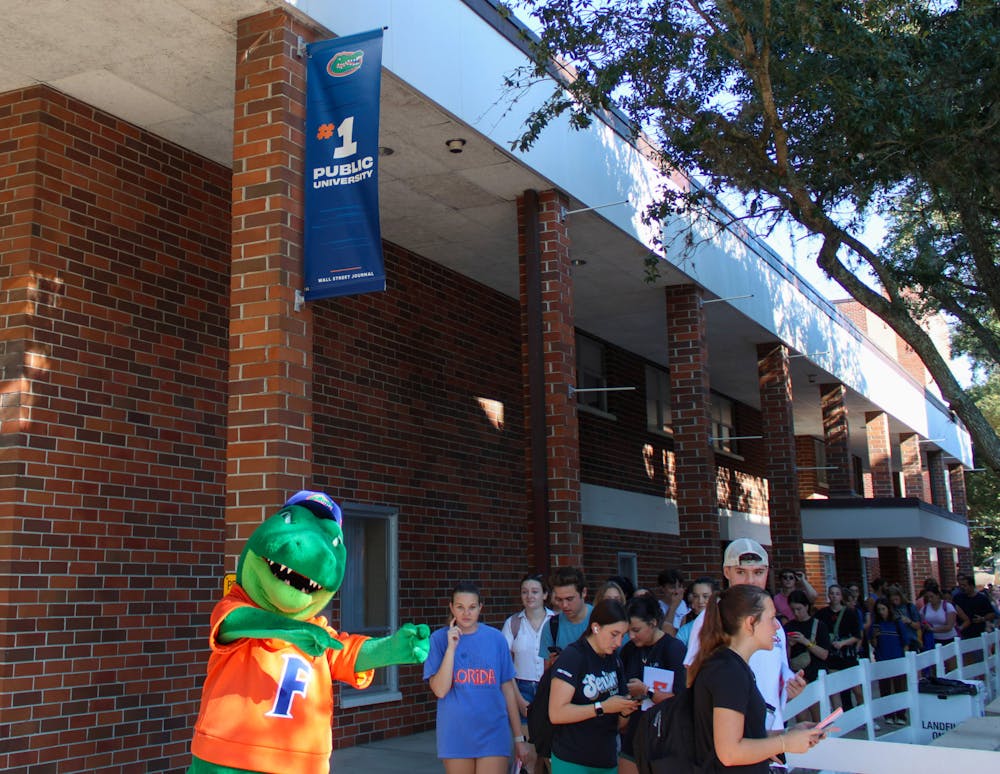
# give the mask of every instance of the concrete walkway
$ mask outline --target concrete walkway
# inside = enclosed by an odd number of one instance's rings
[[[333,774],[345,774],[349,772],[364,772],[364,774],[398,774],[402,772],[409,774],[442,774],[444,768],[436,753],[435,731],[431,730],[409,736],[399,737],[365,745],[359,745],[339,750],[335,750],[331,760]]]

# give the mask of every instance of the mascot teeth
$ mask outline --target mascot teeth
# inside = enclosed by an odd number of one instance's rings
[[[287,566],[265,558],[264,560],[267,564],[272,574],[287,585],[305,593],[311,594],[322,589],[322,585],[296,572]]]

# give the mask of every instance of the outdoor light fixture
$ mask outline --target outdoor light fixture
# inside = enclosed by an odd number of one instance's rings
[[[395,152],[393,148],[386,146],[378,146],[378,152],[380,156],[392,156]]]
[[[573,266],[581,266],[586,265],[587,261],[585,259],[581,259],[577,258],[578,259],[571,259],[570,263]]]
[[[466,140],[461,138],[453,138],[445,142],[445,144],[451,153],[455,154],[462,153],[465,145],[466,145]]]

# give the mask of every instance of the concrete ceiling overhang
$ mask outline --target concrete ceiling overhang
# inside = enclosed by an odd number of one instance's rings
[[[857,499],[807,500],[801,502],[801,518],[803,541],[828,545],[838,540],[856,540],[864,547],[895,545],[901,547],[921,547],[950,546],[960,548],[969,548],[969,534],[966,522],[943,508],[912,498],[883,498],[879,500]]]
[[[231,167],[237,21],[270,9],[290,7],[282,0],[162,0],[151,4],[108,0],[13,0],[5,4],[5,19],[0,28],[0,93],[43,83],[224,165]],[[551,183],[392,74],[385,71],[381,99],[381,144],[393,151],[380,160],[381,217],[383,237],[516,299],[518,292],[516,197],[527,189],[546,189]],[[647,284],[643,260],[650,250],[594,211],[567,215],[573,258],[584,262],[574,270],[574,310],[577,327],[664,366],[667,360],[664,285],[691,281],[672,263],[664,260],[659,281]],[[751,406],[759,406],[755,344],[774,340],[772,335],[726,302],[706,307],[712,388]],[[796,432],[821,436],[818,384],[834,379],[803,359],[793,363]],[[849,412],[856,422],[871,405],[857,395],[850,397]],[[461,154],[450,153],[444,142],[459,136],[467,141]],[[583,205],[570,201],[571,210]]]

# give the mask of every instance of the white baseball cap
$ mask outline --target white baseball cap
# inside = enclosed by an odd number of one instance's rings
[[[769,566],[768,554],[758,542],[748,538],[740,538],[733,541],[726,547],[723,567],[738,566]]]

